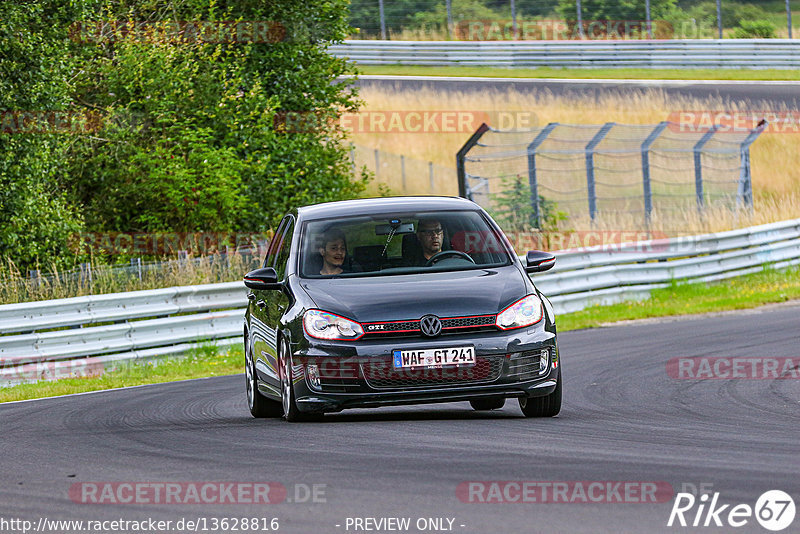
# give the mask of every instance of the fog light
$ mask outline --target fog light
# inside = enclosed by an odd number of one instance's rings
[[[312,387],[316,388],[320,388],[320,377],[318,367],[316,364],[309,364],[307,367],[307,375],[310,383]]]
[[[539,373],[541,374],[547,370],[550,357],[548,349],[542,349],[540,353],[539,368]]]

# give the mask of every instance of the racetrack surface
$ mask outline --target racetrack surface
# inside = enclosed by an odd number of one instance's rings
[[[416,76],[361,75],[357,84],[362,87],[371,87],[383,90],[409,90],[430,89],[442,92],[460,91],[467,92],[483,92],[489,90],[514,90],[524,94],[547,91],[559,96],[597,99],[602,96],[631,93],[641,93],[654,89],[661,89],[667,97],[681,96],[701,99],[710,98],[720,98],[725,102],[743,102],[751,106],[750,111],[779,111],[786,108],[796,110],[800,104],[800,82],[784,81],[732,81],[710,80],[641,80],[541,79]]]
[[[666,362],[676,356],[799,356],[800,307],[792,306],[715,316],[560,333],[566,401],[559,417],[541,420],[524,419],[515,401],[496,413],[477,413],[464,403],[347,411],[325,416],[324,422],[297,424],[251,418],[245,405],[243,376],[232,376],[0,405],[2,468],[0,491],[0,516],[30,519],[126,519],[200,517],[279,517],[281,533],[345,533],[346,517],[411,517],[454,517],[453,531],[462,533],[723,531],[719,529],[666,528],[673,500],[657,504],[515,503],[496,504],[460,502],[455,489],[463,481],[666,481],[677,493],[684,484],[712,483],[722,502],[754,504],[761,493],[772,488],[787,491],[800,505],[800,380],[676,380],[667,375]],[[71,484],[93,481],[121,482],[212,481],[281,482],[293,498],[294,484],[325,484],[325,502],[260,505],[75,504],[67,495]],[[736,532],[766,532],[752,519]]]

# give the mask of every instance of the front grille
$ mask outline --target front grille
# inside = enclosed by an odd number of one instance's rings
[[[365,337],[399,337],[420,336],[420,319],[378,323],[363,323]],[[467,332],[487,330],[495,330],[496,315],[485,315],[479,316],[441,318],[442,326],[442,334]]]
[[[490,315],[488,316],[465,317],[449,318],[442,319],[442,323],[443,329],[450,329],[480,326],[495,326],[496,315]]]
[[[504,355],[494,355],[493,356],[477,357],[475,364],[471,366],[451,367],[432,369],[394,369],[391,358],[364,362],[361,365],[362,374],[368,386],[374,389],[397,389],[452,386],[488,383],[498,379],[502,371]]]

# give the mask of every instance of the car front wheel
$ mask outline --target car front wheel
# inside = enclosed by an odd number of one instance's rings
[[[556,415],[560,412],[562,399],[562,384],[561,369],[559,368],[555,390],[548,395],[540,397],[520,398],[519,403],[521,410],[526,417],[552,417]]]
[[[252,349],[249,339],[246,334],[244,339],[246,391],[248,407],[253,417],[258,418],[268,418],[279,417],[282,415],[281,404],[262,395],[258,390],[257,377],[255,370],[255,363],[252,356]]]
[[[282,405],[282,414],[285,420],[289,422],[297,422],[307,420],[308,416],[299,411],[295,399],[295,394],[293,384],[293,369],[292,358],[288,343],[285,339],[281,339],[279,347],[280,376]]]

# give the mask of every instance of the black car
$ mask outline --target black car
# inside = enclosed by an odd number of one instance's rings
[[[249,304],[245,315],[244,338],[248,405],[254,417],[282,417],[291,422],[349,408],[460,401],[468,401],[476,411],[502,408],[507,398],[516,397],[525,416],[550,417],[560,412],[562,389],[561,368],[552,306],[531,281],[527,274],[547,270],[555,264],[554,255],[532,250],[523,265],[499,227],[481,207],[463,198],[406,197],[353,200],[308,206],[293,210],[283,218],[270,244],[263,267],[245,275]]]

